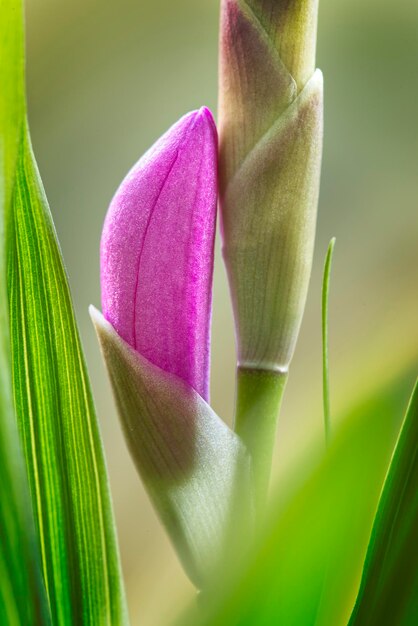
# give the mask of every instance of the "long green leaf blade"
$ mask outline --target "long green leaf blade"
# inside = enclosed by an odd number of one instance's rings
[[[14,181],[20,131],[24,117],[23,62],[22,46],[23,36],[21,3],[13,0],[0,0],[0,220],[0,623],[10,626],[39,625],[51,624],[40,569],[40,560],[35,537],[35,530],[23,457],[18,434],[12,394],[9,326],[6,282],[6,227],[10,214],[11,197]]]
[[[365,564],[361,586],[354,611],[349,626],[382,626],[392,624],[399,626],[415,626],[418,622],[418,382],[417,382],[409,405],[404,423],[385,483],[370,542]]]
[[[33,155],[26,120],[24,94],[22,18],[21,0],[1,1],[1,39],[2,82],[7,88],[1,99],[2,141],[1,147],[2,169],[6,183],[2,190],[6,246],[3,265],[7,257],[7,281],[2,279],[0,288],[8,290],[0,305],[7,308],[2,318],[8,331],[7,306],[8,300],[14,401],[23,447],[36,521],[37,539],[41,554],[41,566],[53,623],[62,626],[77,624],[112,625],[126,624],[127,616],[106,471],[101,443],[66,277],[51,217]],[[21,591],[18,603],[29,613],[31,606],[35,612],[40,601],[31,603],[29,594]],[[18,565],[23,580],[26,566],[23,557]],[[35,624],[36,620],[28,616],[21,620],[22,624]],[[15,540],[9,528],[5,537]],[[0,623],[16,623],[7,619]]]
[[[55,624],[122,624],[126,622],[125,606],[106,471],[101,443],[66,277],[50,214],[32,152],[28,131],[25,126],[21,139],[13,200],[13,243],[10,247],[8,281],[15,402],[21,430],[40,542],[44,576],[53,619]]]

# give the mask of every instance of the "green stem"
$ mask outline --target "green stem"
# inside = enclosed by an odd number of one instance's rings
[[[267,370],[243,368],[239,367],[237,371],[237,390],[234,428],[245,444],[253,460],[256,506],[257,516],[262,515],[266,502],[270,476],[277,421],[287,377],[287,372],[276,372]]]

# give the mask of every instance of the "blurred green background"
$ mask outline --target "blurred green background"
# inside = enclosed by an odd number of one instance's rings
[[[124,444],[87,309],[89,303],[100,304],[98,251],[102,224],[109,201],[125,173],[140,156],[182,113],[205,104],[216,112],[218,0],[192,0],[71,0],[28,0],[27,5],[28,86],[29,110],[34,147],[66,261],[90,370],[107,455],[132,623],[153,626],[167,624],[174,610],[193,597],[193,589],[183,573],[140,484]],[[307,308],[279,426],[274,470],[276,483],[285,484],[287,474],[321,432],[320,288],[323,260],[330,237],[337,237],[331,292],[331,364],[332,408],[336,421],[347,405],[387,383],[418,358],[418,4],[410,0],[321,0],[317,63],[325,74],[325,147],[315,260]],[[234,343],[228,290],[218,248],[215,277],[212,370],[212,399],[215,410],[228,421],[233,411]]]

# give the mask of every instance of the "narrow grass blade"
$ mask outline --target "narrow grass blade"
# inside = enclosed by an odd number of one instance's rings
[[[331,270],[333,256],[336,238],[332,238],[329,244],[325,261],[323,278],[322,293],[322,351],[323,373],[323,395],[324,421],[326,442],[328,443],[330,438],[331,432],[330,394],[329,375],[329,337],[328,328],[329,306],[329,294]]]
[[[418,382],[417,382],[409,404],[405,420],[384,486],[371,538],[364,568],[361,586],[354,611],[349,626],[383,626],[396,624],[396,626],[415,626],[418,622]]]
[[[13,0],[0,0],[0,219],[0,624],[11,626],[42,625],[51,624],[41,573],[40,557],[35,538],[35,529],[23,456],[19,440],[12,394],[9,326],[6,281],[6,225],[9,219],[11,198],[21,125],[24,115],[22,42],[23,36],[21,4]]]

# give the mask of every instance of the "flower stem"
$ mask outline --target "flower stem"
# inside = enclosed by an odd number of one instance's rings
[[[259,369],[243,368],[239,367],[237,371],[237,387],[234,429],[247,447],[253,461],[256,513],[257,517],[262,516],[265,507],[270,477],[277,421],[288,373]]]

